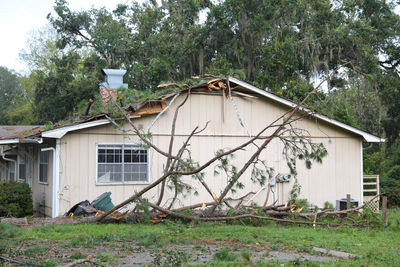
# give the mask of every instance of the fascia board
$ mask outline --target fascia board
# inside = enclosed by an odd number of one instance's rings
[[[79,124],[70,126],[63,127],[56,129],[50,130],[43,132],[42,133],[42,137],[49,138],[61,138],[66,134],[71,131],[74,131],[83,129],[102,125],[108,124],[111,122],[108,120],[98,120],[100,121],[96,121]]]
[[[0,140],[0,145],[13,144],[18,143],[20,142],[19,138],[14,138],[10,139],[4,139]]]

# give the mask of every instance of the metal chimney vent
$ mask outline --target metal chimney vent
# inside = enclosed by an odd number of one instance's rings
[[[127,88],[128,88],[128,84],[123,83],[123,77],[126,72],[126,70],[108,69],[102,69],[102,72],[104,76],[104,82],[100,83],[100,89],[105,88],[110,89]]]

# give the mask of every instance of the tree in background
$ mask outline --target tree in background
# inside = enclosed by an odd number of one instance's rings
[[[23,83],[26,97],[17,99],[18,104],[15,110],[9,114],[11,123],[43,124],[48,123],[55,123],[68,117],[75,111],[79,102],[88,100],[95,97],[98,88],[98,84],[102,78],[101,69],[106,66],[103,60],[90,48],[74,49],[69,46],[66,46],[60,49],[57,44],[60,40],[55,30],[49,25],[31,33],[28,43],[28,51],[22,51],[20,55],[21,59],[25,61],[30,69],[30,74],[23,78]]]
[[[182,81],[207,73],[218,75],[232,75],[297,102],[303,99],[315,82],[323,79],[346,62],[351,62],[342,71],[327,81],[327,87],[309,99],[309,104],[324,101],[316,110],[331,117],[388,139],[387,145],[370,145],[365,151],[365,170],[382,174],[383,182],[390,175],[399,180],[391,169],[400,163],[387,158],[396,158],[400,130],[399,57],[400,17],[394,11],[397,2],[378,0],[299,0],[266,1],[262,0],[230,0],[220,1],[198,0],[178,0],[148,1],[141,3],[122,4],[112,11],[94,8],[84,11],[71,11],[66,0],[55,0],[55,14],[47,16],[52,27],[40,30],[30,41],[29,50],[20,56],[28,63],[31,72],[22,82],[24,88],[23,95],[13,102],[18,103],[13,110],[7,109],[7,101],[1,103],[4,120],[13,123],[37,123],[54,122],[72,115],[80,102],[95,97],[101,77],[100,70],[104,68],[127,68],[126,81],[130,86],[129,93],[157,90],[157,85],[166,81]],[[373,163],[372,159],[379,159],[380,164]],[[34,114],[27,118],[23,114]]]
[[[21,84],[21,76],[16,72],[5,67],[0,66],[0,108],[1,106],[0,113],[0,124],[8,124],[8,114],[13,108],[13,101],[23,93],[23,90]]]

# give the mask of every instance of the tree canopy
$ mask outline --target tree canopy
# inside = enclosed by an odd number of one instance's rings
[[[80,102],[96,97],[102,68],[123,68],[127,70],[125,80],[132,92],[156,91],[159,83],[169,81],[184,81],[194,76],[206,74],[235,76],[295,101],[301,100],[313,87],[315,82],[324,79],[331,73],[336,73],[312,101],[318,104],[317,110],[334,118],[367,131],[387,138],[388,142],[380,147],[376,145],[367,148],[365,170],[390,174],[398,173],[392,167],[399,165],[400,161],[393,160],[387,164],[371,164],[372,160],[397,155],[400,130],[400,44],[400,17],[395,11],[399,1],[373,0],[247,0],[222,0],[218,1],[200,0],[151,0],[140,3],[121,4],[111,11],[103,8],[80,11],[71,10],[66,0],[56,0],[53,14],[48,15],[50,26],[32,35],[28,47],[21,55],[30,67],[30,74],[24,77],[4,68],[0,68],[0,88],[1,122],[6,123],[38,123],[55,122],[72,115],[78,108]]]

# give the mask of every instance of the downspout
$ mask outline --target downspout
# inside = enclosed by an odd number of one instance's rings
[[[14,172],[15,177],[14,178],[16,182],[17,178],[16,180],[17,172],[17,161],[13,159],[8,158],[7,159],[5,154],[4,152],[4,148],[2,145],[1,150],[1,155],[2,159],[6,161],[13,162],[15,163],[14,168],[15,169]]]
[[[363,143],[361,140],[360,144],[361,143],[360,155],[361,159],[360,158],[361,162],[361,165],[360,163],[361,167],[361,194],[359,206],[363,205],[364,203],[364,194],[363,196],[364,192],[363,183],[364,183],[363,178],[364,180],[363,175]]]
[[[59,169],[60,149],[60,139],[56,139],[56,148],[50,147],[41,149],[41,151],[52,151],[53,153],[53,172],[52,191],[52,218],[56,218],[58,216],[59,212]]]

